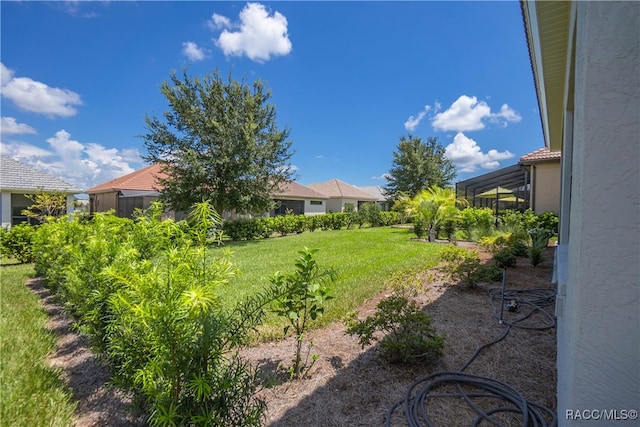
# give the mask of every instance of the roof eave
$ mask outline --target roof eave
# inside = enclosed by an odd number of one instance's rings
[[[570,27],[571,1],[532,1],[522,0],[521,5],[533,74],[537,95],[544,137],[546,146],[553,151],[558,151],[562,149],[566,76]]]

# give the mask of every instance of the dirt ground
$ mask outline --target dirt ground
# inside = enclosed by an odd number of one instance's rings
[[[504,311],[504,324],[499,324],[495,312],[500,312],[499,298],[493,307],[488,289],[500,287],[501,283],[480,284],[478,289],[470,291],[458,285],[447,284],[436,269],[429,281],[424,283],[417,300],[431,317],[438,332],[446,334],[444,355],[436,364],[406,366],[389,364],[383,359],[375,345],[361,349],[356,338],[344,333],[345,327],[341,322],[308,334],[314,345],[312,352],[320,355],[305,379],[289,382],[281,367],[289,366],[293,355],[294,345],[292,339],[262,344],[242,351],[242,356],[259,365],[266,383],[258,395],[267,403],[264,425],[273,427],[298,426],[384,426],[390,408],[405,398],[410,386],[425,376],[444,371],[457,373],[478,348],[504,335],[508,323],[527,314],[531,310],[524,303],[517,312]],[[519,324],[528,328],[511,327],[504,339],[482,350],[463,372],[507,384],[508,399],[526,399],[528,407],[534,411],[542,407],[555,411],[556,401],[556,331],[554,327],[540,331],[538,327],[553,326],[554,306],[552,302],[543,309],[552,316],[536,311],[525,321]],[[106,385],[108,380],[107,370],[88,349],[85,341],[70,329],[70,322],[38,280],[33,280],[30,285],[41,297],[51,317],[48,327],[60,335],[56,351],[51,355],[51,364],[61,369],[78,403],[76,427],[144,425],[144,417],[129,411],[130,397]],[[554,248],[546,249],[543,263],[533,268],[527,258],[518,258],[517,266],[507,270],[506,285],[507,290],[546,289],[553,295],[551,280]],[[427,398],[425,402],[429,419],[435,425],[454,427],[472,425],[478,415],[459,397]],[[416,391],[422,391],[426,386],[434,388],[428,396],[458,392],[460,385],[452,384],[448,376],[443,376],[441,389],[429,381],[417,382]],[[522,416],[510,409],[495,416],[505,426],[522,425]],[[506,405],[494,397],[479,397],[471,399],[486,411]],[[410,425],[401,404],[390,416],[388,425],[397,426]],[[379,300],[388,296],[386,292],[366,302],[359,309],[361,318],[372,315]],[[490,254],[481,251],[481,258],[490,264]],[[468,392],[469,396],[480,389],[473,386]],[[460,245],[474,246],[468,242]]]

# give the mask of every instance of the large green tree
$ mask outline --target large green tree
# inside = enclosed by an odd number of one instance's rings
[[[389,199],[396,200],[401,193],[414,197],[422,190],[432,186],[449,187],[456,176],[456,170],[451,160],[445,156],[446,150],[435,137],[430,137],[425,141],[410,134],[406,136],[402,136],[395,152],[392,166],[387,175],[387,183],[383,190]]]
[[[234,209],[243,212],[262,212],[270,210],[273,205],[272,196],[282,184],[293,179],[293,170],[289,161],[292,155],[289,129],[277,127],[275,106],[269,103],[272,94],[259,79],[250,84],[234,80],[230,74],[224,80],[217,69],[201,78],[190,78],[184,70],[180,78],[174,71],[169,80],[162,83],[161,92],[168,100],[170,108],[161,118],[145,115],[147,133],[142,136],[148,153],[145,159],[161,165],[166,177],[159,177],[158,181],[162,188],[161,199],[176,210],[186,210],[196,202],[209,201],[219,213]]]

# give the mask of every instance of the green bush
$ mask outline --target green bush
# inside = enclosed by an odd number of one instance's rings
[[[543,259],[542,254],[543,250],[547,247],[550,237],[553,236],[553,231],[543,228],[534,228],[527,231],[531,240],[531,245],[529,248],[529,256],[531,263],[534,267],[538,265]]]
[[[459,227],[467,232],[467,234],[471,234],[473,229],[479,230],[479,234],[483,234],[485,235],[494,227],[494,218],[493,211],[489,208],[484,208],[468,207],[460,211],[459,218]]]
[[[513,252],[510,248],[505,248],[495,252],[492,256],[498,267],[503,268],[515,267],[517,261],[516,257]]]
[[[103,214],[95,215],[90,221],[56,221],[40,226],[34,240],[37,271],[46,272],[48,280],[55,281],[55,289],[75,317],[77,326],[90,336],[90,340],[110,364],[115,381],[147,399],[152,411],[149,421],[151,425],[181,425],[252,426],[261,424],[265,404],[254,396],[258,386],[255,369],[238,357],[237,349],[246,343],[249,335],[264,318],[266,308],[276,296],[271,289],[241,302],[234,309],[224,309],[216,291],[236,273],[227,253],[209,250],[208,243],[220,240],[220,219],[207,203],[196,204],[187,221],[159,221],[153,214],[140,216],[134,221]]]
[[[464,248],[453,245],[448,245],[440,255],[440,259],[443,263],[442,269],[452,281],[460,282],[471,288],[475,286],[482,278],[482,266],[480,260],[478,251]]]
[[[20,263],[34,262],[33,246],[34,228],[28,224],[19,224],[12,227],[8,230],[0,227],[0,252],[4,258],[4,256],[17,259]]]
[[[288,324],[284,329],[284,335],[292,326],[295,334],[296,349],[292,367],[290,369],[290,375],[292,379],[301,379],[315,362],[315,354],[312,361],[303,360],[302,349],[305,334],[309,327],[309,323],[315,320],[324,313],[324,302],[333,298],[330,294],[326,283],[335,280],[335,273],[330,270],[321,270],[312,255],[318,250],[310,250],[304,247],[304,251],[299,251],[299,256],[295,263],[296,271],[289,274],[277,273],[270,279],[275,291],[279,296],[273,302],[273,312],[288,320]],[[309,342],[309,349],[313,346]]]
[[[559,218],[557,214],[551,211],[547,211],[537,216],[537,220],[535,224],[535,228],[541,228],[549,230],[554,233],[558,233]]]
[[[413,231],[417,238],[422,238],[426,235],[428,231],[427,228],[427,224],[423,219],[419,217],[415,217],[413,221]]]
[[[346,333],[350,335],[357,335],[362,348],[380,339],[375,334],[383,331],[384,335],[380,341],[380,348],[385,359],[392,363],[401,363],[432,362],[443,354],[445,335],[438,335],[436,330],[431,324],[432,318],[423,311],[416,302],[400,295],[393,295],[379,302],[375,314],[363,320],[356,320],[355,315],[347,321]]]

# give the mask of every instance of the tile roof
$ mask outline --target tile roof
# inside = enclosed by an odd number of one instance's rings
[[[161,190],[156,178],[167,176],[161,170],[160,164],[154,164],[86,190],[86,192],[91,194],[114,191],[125,191],[129,190],[146,191],[154,191]],[[295,197],[313,199],[327,199],[328,197],[309,188],[301,185],[295,182],[290,182],[282,188],[281,192],[276,193],[274,196],[279,197]]]
[[[520,163],[530,163],[542,161],[559,160],[561,159],[561,151],[550,151],[550,148],[544,147],[533,152],[525,155],[520,158]]]
[[[312,184],[307,187],[326,195],[330,198],[341,198],[354,199],[362,201],[377,201],[377,197],[365,191],[337,179],[333,179],[326,182]]]
[[[54,176],[20,162],[4,155],[0,155],[0,189],[5,190],[33,191],[37,190],[48,191],[55,191],[64,192],[68,194],[75,193],[81,193],[82,190]]]
[[[357,187],[360,189],[368,193],[369,193],[377,198],[377,201],[385,201],[387,200],[381,187],[379,186],[364,186],[362,187]]]
[[[109,181],[86,190],[85,193],[99,193],[112,191],[129,190],[155,191],[160,189],[157,181],[157,177],[165,177],[166,175],[161,172],[161,164],[153,164],[126,175],[120,177]]]
[[[296,197],[308,199],[329,199],[326,195],[320,193],[310,188],[297,183],[292,181],[283,186],[280,192],[275,193],[273,197]]]

